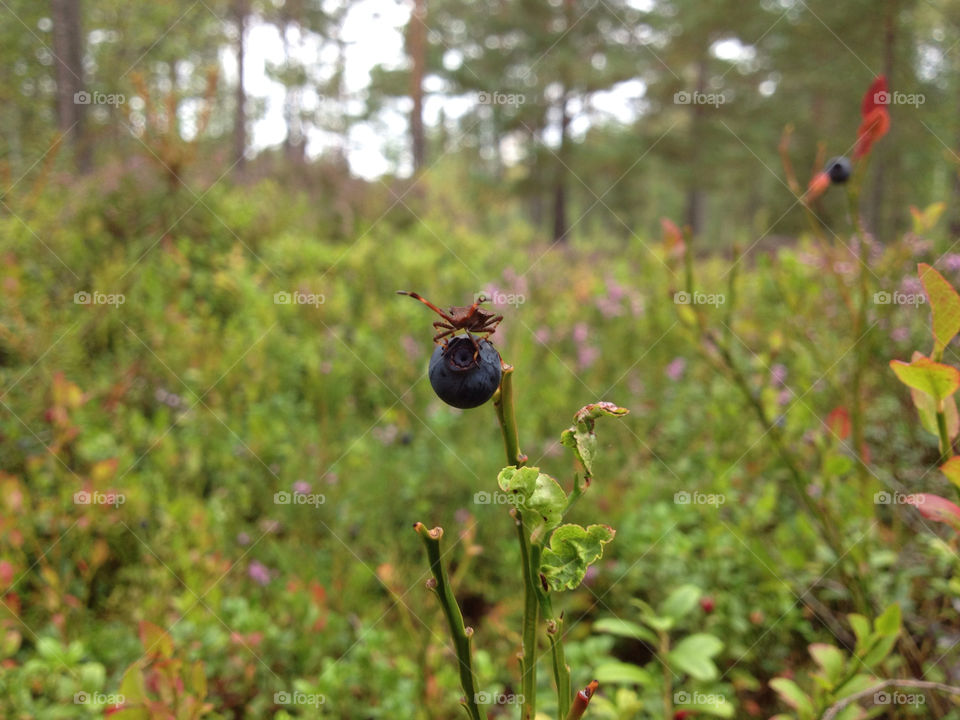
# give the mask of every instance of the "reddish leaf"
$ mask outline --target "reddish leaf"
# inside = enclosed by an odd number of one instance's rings
[[[829,186],[831,182],[829,175],[825,172],[820,172],[813,177],[810,181],[804,198],[807,202],[814,200],[824,193]]]
[[[843,407],[838,407],[831,411],[827,418],[826,422],[831,431],[842,440],[847,439],[851,433],[851,420],[848,411]]]
[[[857,139],[853,155],[856,160],[868,155],[874,143],[889,131],[890,119],[887,107],[889,103],[889,95],[885,76],[879,76],[874,80],[863,99],[861,107],[862,121],[857,132]]]
[[[886,107],[889,103],[889,97],[887,81],[885,76],[882,75],[875,78],[863,98],[861,108],[861,115],[864,119],[874,110],[879,107]]]
[[[931,494],[916,494],[908,496],[906,502],[916,507],[923,517],[936,522],[941,522],[949,525],[956,530],[960,530],[960,507],[942,497]]]
[[[667,251],[670,256],[681,256],[685,250],[685,245],[682,232],[676,224],[668,218],[664,217],[660,220],[663,233],[663,242]]]

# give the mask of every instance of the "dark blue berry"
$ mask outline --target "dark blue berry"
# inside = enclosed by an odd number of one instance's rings
[[[852,170],[852,165],[850,160],[843,156],[839,156],[830,160],[827,164],[825,170],[833,183],[845,183],[850,177]]]
[[[475,359],[474,339],[462,334],[449,340],[445,346],[439,344],[432,354],[429,366],[429,376],[432,387],[440,399],[451,406],[462,409],[474,408],[488,401],[499,387],[502,373],[501,357],[494,346],[486,339],[478,339],[479,351]]]

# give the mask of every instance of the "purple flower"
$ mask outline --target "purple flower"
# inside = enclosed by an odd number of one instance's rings
[[[784,384],[785,379],[787,375],[787,369],[783,364],[777,363],[771,367],[771,373],[770,371],[772,385],[779,386]]]
[[[909,339],[910,333],[908,328],[904,327],[896,328],[890,333],[890,338],[896,342],[904,342]]]
[[[581,346],[578,350],[578,367],[581,371],[590,368],[600,356],[600,350],[591,346]]]
[[[239,532],[236,538],[237,543],[243,546],[249,545],[251,541],[249,534],[245,532]]]
[[[586,342],[588,335],[588,326],[584,323],[577,323],[573,329],[573,339],[578,344]]]
[[[922,284],[918,278],[911,276],[905,276],[901,283],[901,289],[904,294],[915,295],[919,295],[924,292]]]
[[[248,568],[248,574],[250,578],[262,586],[266,585],[270,582],[271,576],[270,570],[264,565],[257,561],[252,561]]]
[[[294,494],[301,494],[305,495],[308,494],[313,490],[310,484],[304,481],[299,481],[294,484],[292,489]]]
[[[682,357],[675,357],[668,365],[666,369],[666,374],[668,378],[674,381],[677,381],[681,379],[685,371],[686,365],[686,360]]]
[[[956,271],[960,270],[960,254],[955,253],[951,253],[944,256],[942,260],[944,268],[950,271]]]
[[[546,345],[550,341],[551,337],[551,331],[547,328],[539,328],[535,333],[535,338],[539,344]]]

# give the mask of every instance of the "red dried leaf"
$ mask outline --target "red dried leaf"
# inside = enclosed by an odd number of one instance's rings
[[[808,202],[814,200],[824,193],[831,183],[829,175],[825,172],[820,172],[813,177],[810,181],[804,198]]]
[[[856,160],[868,155],[874,143],[888,132],[890,125],[890,117],[887,108],[889,104],[889,95],[885,76],[879,76],[874,80],[863,99],[861,107],[862,121],[857,132],[857,138],[853,155]]]
[[[882,75],[876,77],[862,100],[861,111],[862,118],[865,118],[870,115],[872,111],[878,107],[889,105],[889,95],[886,77]]]
[[[826,423],[832,432],[842,440],[847,439],[851,433],[851,419],[848,411],[843,407],[837,407],[828,414]]]

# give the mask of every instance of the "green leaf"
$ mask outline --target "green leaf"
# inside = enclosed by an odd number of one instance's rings
[[[829,683],[831,687],[837,683],[843,676],[845,663],[844,654],[835,646],[824,643],[814,643],[809,646],[808,650],[811,656],[823,672],[824,677]]]
[[[123,695],[127,703],[138,703],[143,702],[146,698],[146,692],[142,669],[139,663],[134,663],[125,672],[120,683],[119,693]]]
[[[918,267],[918,274],[930,301],[933,322],[934,348],[934,355],[938,358],[945,348],[960,330],[960,296],[948,281],[937,271],[929,265],[921,263]]]
[[[960,488],[960,456],[954,456],[941,466],[940,470],[956,487]]]
[[[599,402],[584,406],[574,415],[574,425],[561,433],[561,444],[573,450],[574,454],[584,467],[585,475],[584,479],[585,485],[589,485],[592,475],[593,463],[596,455],[597,441],[594,432],[595,419],[605,416],[621,417],[630,411],[609,402]]]
[[[859,650],[866,644],[870,637],[871,633],[871,626],[869,620],[861,614],[851,613],[847,617],[857,639],[857,654],[859,654]]]
[[[898,635],[900,631],[902,615],[901,610],[898,604],[894,603],[887,607],[881,615],[877,617],[874,623],[874,627],[876,632],[883,636],[894,636]]]
[[[595,668],[593,677],[602,684],[616,684],[647,685],[653,682],[650,674],[640,667],[624,662],[611,661],[602,664]]]
[[[939,437],[939,430],[937,420],[937,401],[929,395],[911,387],[910,391],[913,402],[917,410],[922,427],[933,435]],[[960,419],[955,398],[951,396],[944,400],[944,412],[946,417],[948,436],[950,440],[955,439],[960,431]]]
[[[649,604],[638,598],[634,598],[629,602],[639,610],[640,616],[643,623],[649,627],[657,631],[665,631],[671,629],[675,623],[672,619],[659,616]]]
[[[882,662],[889,654],[892,650],[897,640],[897,635],[887,636],[878,637],[876,644],[863,656],[862,661],[865,666],[871,668]]]
[[[897,360],[890,361],[890,366],[899,379],[906,385],[929,395],[939,402],[952,395],[960,386],[960,371],[951,366],[936,362],[921,355],[908,364]]]
[[[877,684],[877,680],[873,675],[862,673],[856,675],[836,690],[835,697],[842,697],[852,695],[867,689]]]
[[[697,714],[705,714],[723,718],[733,718],[734,709],[732,703],[727,702],[724,696],[717,694],[696,693],[692,696],[697,702],[684,702],[683,697],[690,694],[680,691],[674,694],[677,709],[690,710]]]
[[[679,587],[668,596],[659,607],[658,614],[671,619],[676,622],[680,620],[696,607],[703,592],[697,586],[690,584],[686,584]]]
[[[562,513],[567,501],[566,494],[557,482],[551,476],[541,473],[537,467],[524,467],[519,469],[511,466],[502,470],[498,477],[498,484],[503,491],[513,495],[515,506],[521,511],[525,523],[533,536],[537,536],[559,524],[562,519]]]
[[[698,633],[683,638],[668,654],[668,664],[698,680],[706,681],[715,680],[718,676],[718,670],[711,658],[718,654],[723,648],[723,644],[720,639],[712,635],[704,633]]]
[[[596,632],[606,633],[621,637],[625,637],[650,643],[655,645],[659,642],[655,634],[645,627],[635,623],[617,618],[603,618],[593,623],[593,630]]]
[[[803,715],[808,716],[813,716],[814,712],[813,704],[810,699],[800,688],[795,682],[786,678],[777,677],[771,680],[769,684],[777,693],[785,703],[796,710]]]
[[[556,590],[577,588],[582,581],[587,568],[602,556],[603,546],[614,538],[615,531],[607,525],[592,525],[585,529],[579,525],[567,524],[556,529],[550,537],[550,544],[543,552],[541,562],[541,571],[551,588]]]

